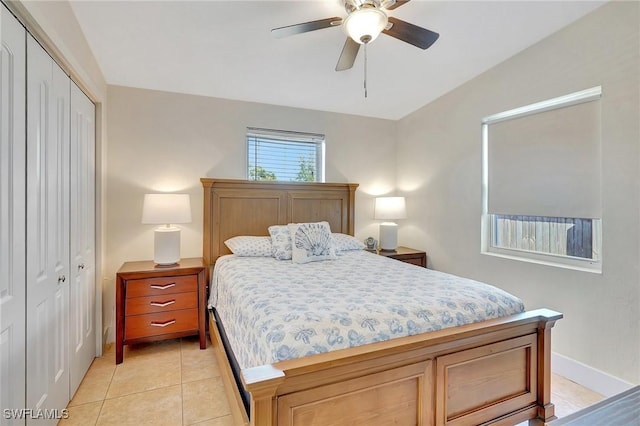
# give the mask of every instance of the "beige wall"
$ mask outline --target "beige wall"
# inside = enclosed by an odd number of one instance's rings
[[[202,256],[202,191],[199,179],[203,177],[233,178],[244,179],[246,175],[246,127],[256,127],[321,133],[326,135],[326,182],[355,182],[360,184],[356,197],[356,236],[363,239],[370,235],[377,236],[377,227],[373,225],[373,195],[390,192],[395,184],[395,148],[396,122],[339,114],[131,88],[110,86],[108,90],[109,141],[108,154],[106,240],[107,263],[105,270],[105,286],[113,293],[115,273],[124,261],[153,258],[153,226],[140,224],[143,194],[149,192],[170,191],[190,193],[193,223],[182,225],[182,252],[183,257]],[[105,295],[105,325],[113,325],[113,294]]]
[[[554,333],[553,351],[630,382],[640,383],[640,187],[640,87],[639,2],[616,2],[607,5],[401,120],[398,126],[398,186],[408,197],[408,218],[401,228],[400,241],[404,244],[428,250],[430,267],[486,281],[504,288],[523,298],[528,308],[548,307],[564,313],[565,318],[557,323]],[[598,85],[602,85],[602,144],[603,274],[594,274],[480,255],[481,177],[481,119],[492,114]]]

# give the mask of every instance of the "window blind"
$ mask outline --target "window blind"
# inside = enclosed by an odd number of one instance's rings
[[[323,181],[323,151],[324,135],[316,134],[253,128],[247,128],[247,137],[248,180],[256,180],[301,181]]]
[[[488,213],[497,214],[584,218],[601,218],[601,103],[599,95],[566,105],[561,103],[538,112],[517,113],[507,118],[485,119],[488,179]]]

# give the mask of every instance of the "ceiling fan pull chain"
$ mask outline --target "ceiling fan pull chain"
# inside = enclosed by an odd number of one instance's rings
[[[365,43],[364,46],[364,97],[367,98],[367,43]]]

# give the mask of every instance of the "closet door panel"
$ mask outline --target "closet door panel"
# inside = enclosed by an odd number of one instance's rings
[[[19,409],[25,407],[25,284],[25,225],[25,207],[26,203],[25,188],[25,51],[26,33],[24,29],[4,6],[0,5],[0,203],[0,408]],[[0,425],[13,425],[24,424],[24,420],[8,419],[3,415],[0,421]]]
[[[27,166],[28,170],[27,251],[28,262],[27,277],[27,337],[27,402],[29,407],[36,408],[41,407],[48,394],[47,380],[49,376],[46,353],[52,337],[47,325],[51,304],[47,295],[53,279],[48,257],[49,255],[47,230],[53,227],[47,217],[47,168],[48,141],[52,139],[47,124],[50,119],[49,102],[52,84],[52,66],[49,59],[38,53],[38,47],[28,36],[28,121]]]
[[[68,78],[31,36],[27,36],[27,310],[27,406],[34,409],[63,409],[69,400],[68,340],[69,272],[69,106],[70,88]]]
[[[95,147],[95,106],[75,84],[71,84],[71,226],[70,231],[71,235],[70,328],[70,379],[71,395],[75,392],[96,354],[95,295]]]
[[[55,161],[55,176],[56,180],[55,189],[56,224],[55,229],[56,235],[54,252],[56,274],[63,277],[63,281],[56,291],[56,304],[55,325],[56,329],[53,359],[49,361],[54,365],[55,389],[64,389],[59,401],[65,401],[59,408],[64,408],[70,399],[69,388],[69,354],[68,350],[69,334],[69,284],[70,268],[69,264],[70,248],[69,232],[70,224],[70,194],[69,190],[70,184],[70,79],[57,64],[53,63],[53,97],[54,121],[53,128],[56,154]]]

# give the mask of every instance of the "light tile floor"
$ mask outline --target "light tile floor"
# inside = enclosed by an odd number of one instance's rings
[[[101,358],[95,359],[68,407],[69,417],[60,421],[59,426],[117,425],[122,426],[130,425],[179,426],[195,425],[206,426],[234,426],[212,347],[208,340],[207,350],[200,350],[197,336],[124,348],[124,363],[115,365],[115,351],[112,346]],[[604,397],[561,376],[552,375],[552,400],[556,408],[556,415],[560,418],[599,401]]]
[[[215,358],[210,341],[206,350],[200,350],[197,336],[190,338],[176,339],[129,347],[125,346],[123,363],[116,366],[114,346],[106,351],[103,357],[95,359],[73,398],[68,405],[69,417],[58,422],[60,426],[116,425],[121,426],[159,425],[173,426],[190,425],[213,426],[234,426]]]

